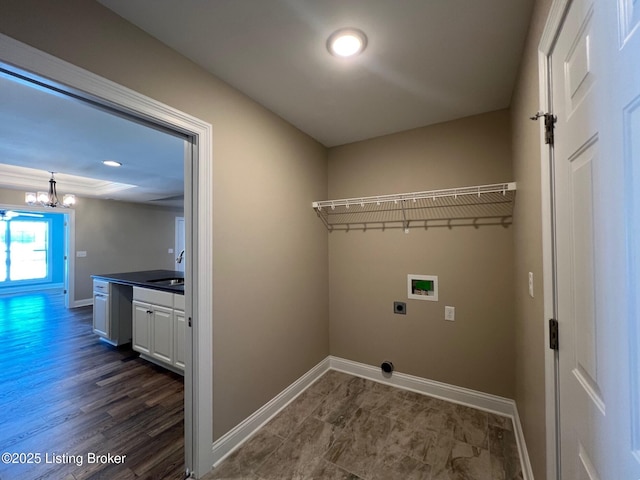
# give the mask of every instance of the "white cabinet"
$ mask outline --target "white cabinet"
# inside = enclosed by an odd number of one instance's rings
[[[151,356],[167,363],[173,364],[173,340],[174,334],[173,315],[173,309],[159,306],[153,306],[152,327]]]
[[[93,331],[109,344],[116,346],[131,342],[132,336],[131,332],[132,298],[131,287],[113,283],[103,280],[93,279]]]
[[[184,309],[184,296],[177,294],[139,287],[134,287],[132,307],[133,313],[133,349],[141,353],[141,357],[182,373],[184,370],[186,327]]]
[[[94,333],[107,338],[110,336],[109,327],[109,295],[104,293],[94,291],[93,296],[93,329]]]
[[[133,311],[132,316],[133,330],[132,349],[142,353],[150,354],[151,337],[152,311],[149,304],[134,300],[132,303],[132,307]]]

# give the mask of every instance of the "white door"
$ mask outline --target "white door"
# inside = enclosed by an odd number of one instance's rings
[[[628,274],[629,254],[638,248],[637,244],[628,250],[629,204],[634,190],[640,190],[640,110],[631,105],[640,106],[640,54],[637,29],[632,32],[639,19],[640,0],[572,0],[550,57],[553,112],[558,118],[555,134],[553,174],[554,178],[556,303],[559,326],[558,378],[560,439],[560,475],[563,480],[640,480],[640,378],[638,356],[637,313],[630,308],[637,293],[628,290],[634,276]],[[629,181],[634,161],[637,165],[637,187],[625,189],[625,178]]]

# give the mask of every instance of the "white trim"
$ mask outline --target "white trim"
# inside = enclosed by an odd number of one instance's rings
[[[185,393],[187,403],[191,398],[193,406],[193,417],[190,422],[193,426],[193,439],[185,438],[187,444],[193,443],[193,463],[191,467],[197,475],[202,475],[211,469],[213,462],[211,451],[213,440],[213,389],[212,360],[213,356],[212,335],[213,313],[212,295],[213,273],[213,256],[211,246],[213,242],[213,174],[212,125],[113,82],[4,35],[0,33],[0,66],[12,71],[17,71],[84,98],[88,98],[118,110],[197,138],[196,147],[198,163],[197,172],[192,178],[197,196],[197,212],[193,223],[195,228],[197,249],[192,254],[193,276],[193,312],[186,313],[194,319],[192,331],[194,362],[187,361],[185,375],[193,375],[193,390]]]
[[[381,383],[442,399],[451,402],[467,406],[511,418],[513,422],[524,480],[533,480],[533,474],[515,401],[510,399],[436,381],[397,372],[390,375],[383,373],[380,367],[376,367],[336,357],[330,356],[330,368]]]
[[[75,295],[75,211],[73,208],[67,209],[53,209],[37,205],[32,205],[0,204],[0,208],[5,209],[33,211],[38,212],[59,214],[67,216],[68,224],[64,229],[64,245],[65,249],[64,253],[67,257],[65,264],[65,269],[62,288],[68,290],[65,294],[65,308],[72,308],[85,305],[76,305],[73,300]],[[33,290],[43,290],[57,287],[57,285],[50,285],[52,286],[42,287],[34,286]],[[26,288],[21,291],[27,291],[33,289]],[[12,293],[9,288],[5,293]],[[0,46],[2,40],[0,37]],[[92,304],[92,298],[89,304]]]
[[[213,446],[214,467],[215,467],[238,448],[259,429],[267,423],[319,378],[329,370],[330,357],[327,357],[275,397],[262,407],[215,442]]]
[[[544,315],[542,319],[545,336],[545,342],[542,347],[545,351],[545,408],[546,416],[545,420],[546,440],[546,479],[551,480],[557,480],[559,476],[559,451],[557,398],[558,394],[557,363],[557,357],[556,352],[548,348],[549,334],[546,324],[547,319],[555,318],[554,297],[553,236],[552,193],[551,189],[552,177],[551,167],[552,155],[551,151],[544,143],[544,127],[540,121],[541,169],[541,216],[542,224]],[[548,66],[548,59],[553,49],[571,0],[554,0],[548,15],[538,48],[539,82],[539,110],[545,112],[551,112],[552,108],[550,93],[550,72]]]
[[[547,17],[542,35],[539,44],[539,51],[546,54],[550,54],[555,42],[569,5],[572,0],[554,0]]]
[[[423,394],[511,418],[513,422],[524,480],[533,480],[533,474],[516,405],[514,400],[397,372],[390,375],[384,374],[380,368],[332,356],[328,356],[278,395],[215,442],[213,446],[214,467],[218,465],[311,385],[329,369],[339,371],[380,383]]]
[[[63,184],[65,192],[73,192],[76,196],[103,197],[109,197],[116,193],[136,187],[135,185],[125,184],[56,172],[56,179],[58,183],[58,189]],[[0,164],[0,173],[3,185],[11,189],[31,191],[43,190],[43,185],[46,185],[51,177],[51,173],[41,169],[4,164]],[[60,193],[59,198],[64,198]]]
[[[460,387],[403,373],[395,372],[387,377],[380,368],[336,357],[330,356],[330,365],[332,369],[381,383],[411,391],[424,394],[459,404],[464,405],[505,416],[512,416],[515,405],[513,400]]]
[[[76,308],[88,306],[92,306],[93,304],[93,298],[86,298],[88,299],[83,299],[74,301],[71,303],[69,308]]]
[[[65,308],[74,308],[75,304],[75,258],[76,254],[75,247],[75,210],[71,209],[67,214],[66,212],[68,223],[67,228],[65,228],[65,255],[68,257],[65,265],[65,273],[64,277],[66,293],[65,294]],[[91,301],[94,299],[91,296]]]
[[[407,293],[408,299],[412,299],[432,301],[438,301],[438,276],[432,275],[408,274],[407,277]],[[422,295],[413,293],[413,280],[418,280],[433,281],[433,290],[427,295]]]
[[[64,283],[47,283],[45,284],[32,284],[21,286],[6,286],[0,287],[0,295],[12,295],[30,292],[38,291],[42,292],[52,290],[59,290],[61,293],[64,289]]]

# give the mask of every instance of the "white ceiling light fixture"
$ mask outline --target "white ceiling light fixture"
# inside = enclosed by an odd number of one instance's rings
[[[49,185],[48,192],[41,191],[36,193],[30,192],[25,192],[25,203],[32,205],[39,204],[46,207],[50,207],[54,208],[59,206],[66,208],[70,207],[76,203],[76,197],[72,194],[64,194],[62,202],[60,202],[57,195],[56,182],[54,176],[55,172],[51,172],[51,177],[49,181]]]
[[[363,52],[367,45],[367,37],[361,30],[353,28],[343,28],[332,33],[327,40],[327,50],[333,55],[341,57],[353,57]]]
[[[114,167],[118,167],[122,166],[122,163],[114,160],[104,160],[102,163],[107,166]]]

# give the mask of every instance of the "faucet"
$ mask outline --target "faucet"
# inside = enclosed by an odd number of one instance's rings
[[[176,259],[176,263],[178,264],[182,263],[184,254],[185,253],[185,249],[183,249],[180,253],[178,257]]]

